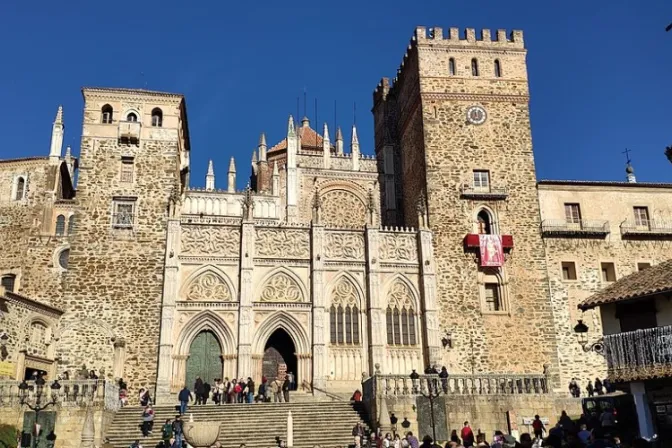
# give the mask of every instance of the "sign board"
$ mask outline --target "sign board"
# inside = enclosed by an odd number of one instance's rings
[[[523,417],[522,420],[523,424],[526,425],[532,425],[533,421],[534,421],[534,417]],[[549,419],[546,417],[540,417],[541,422],[546,426],[549,425]]]
[[[1,362],[0,363],[0,377],[9,377],[13,378],[15,375],[15,364],[12,362],[7,361],[3,361]]]

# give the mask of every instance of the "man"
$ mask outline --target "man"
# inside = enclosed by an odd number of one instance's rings
[[[289,377],[286,377],[283,383],[282,388],[283,395],[284,401],[285,402],[289,403],[289,395],[290,387],[291,383],[290,382]]]
[[[181,416],[178,414],[172,424],[172,428],[175,440],[176,447],[182,447],[183,441],[183,423],[181,420]]]
[[[139,441],[139,439],[137,439],[128,447],[131,448],[143,448]]]
[[[535,415],[534,420],[532,424],[534,435],[536,439],[540,439],[543,438],[543,434],[545,431],[545,427],[543,423],[540,419],[539,415]]]
[[[294,374],[291,371],[287,373],[287,377],[289,380],[289,384],[290,390],[296,390],[296,386]]]
[[[409,445],[409,448],[419,448],[420,444],[419,445],[419,440],[414,436],[412,432],[409,431],[406,436],[406,439]]]
[[[363,428],[361,422],[359,422],[353,427],[352,434],[352,435],[354,439],[354,445],[356,448],[360,448],[361,446],[361,441],[364,434]]]
[[[186,385],[185,385],[183,389],[179,392],[178,398],[180,402],[180,414],[183,415],[185,414],[187,410],[187,406],[190,400],[192,399],[190,390],[188,389]]]
[[[474,435],[472,430],[469,425],[469,421],[465,421],[463,427],[461,431],[461,436],[464,448],[468,448],[474,446]]]
[[[212,389],[210,384],[206,381],[205,381],[203,385],[203,393],[201,398],[202,400],[202,404],[205,405],[207,404],[207,401],[209,397],[211,389]]]

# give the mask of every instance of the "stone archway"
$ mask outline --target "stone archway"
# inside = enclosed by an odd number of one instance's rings
[[[297,371],[298,364],[295,345],[290,335],[283,328],[277,328],[271,335],[266,343],[262,360],[262,375],[266,377],[269,382],[273,382],[276,378],[284,381],[286,374],[290,372],[294,374],[296,383],[298,378]]]

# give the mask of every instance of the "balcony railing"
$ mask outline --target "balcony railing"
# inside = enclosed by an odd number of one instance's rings
[[[484,187],[477,187],[467,184],[461,185],[461,197],[469,199],[479,199],[502,200],[508,199],[508,191],[506,187],[498,187],[494,186]]]
[[[119,140],[124,141],[136,142],[140,140],[140,135],[141,123],[133,121],[119,121]]]
[[[621,235],[625,237],[632,236],[648,237],[665,236],[672,236],[672,221],[651,220],[637,222],[633,221],[625,221],[620,225]]]
[[[620,333],[604,337],[604,345],[609,375],[614,381],[627,381],[668,376],[672,376],[672,325],[654,328]]]
[[[58,383],[62,386],[57,392],[50,389],[51,381],[47,381],[44,387],[43,403],[49,401],[52,397],[56,398],[57,406],[66,407],[88,405],[99,406],[109,410],[116,411],[120,408],[119,391],[118,386],[113,382],[102,380],[65,380]],[[20,406],[19,385],[21,381],[9,380],[0,380],[0,407]],[[27,392],[30,402],[33,402],[34,389],[34,381],[27,381],[29,388]]]
[[[581,220],[573,222],[569,222],[565,220],[544,220],[541,224],[542,236],[582,237],[604,238],[610,233],[609,222],[601,220]]]

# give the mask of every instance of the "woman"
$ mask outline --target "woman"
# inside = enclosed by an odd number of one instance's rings
[[[173,437],[173,430],[172,423],[170,419],[167,419],[164,424],[162,428],[162,438],[164,443],[164,447],[170,447],[174,441],[172,443],[171,440]]]
[[[457,430],[452,430],[450,438],[451,443],[452,442],[456,442],[457,446],[461,445],[461,441],[457,433]]]
[[[143,412],[142,417],[143,421],[142,428],[142,433],[144,437],[148,437],[152,432],[153,426],[154,412],[151,406],[146,406]]]
[[[140,390],[139,397],[140,405],[144,407],[149,406],[151,403],[151,397],[149,393],[149,390],[143,388]]]

